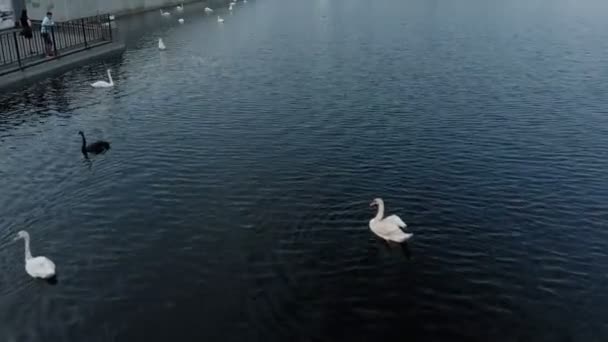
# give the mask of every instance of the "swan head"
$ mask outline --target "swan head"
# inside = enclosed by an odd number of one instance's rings
[[[380,198],[376,198],[370,203],[370,207],[381,206],[379,205],[383,204],[383,200]]]
[[[25,239],[29,238],[29,233],[26,231],[22,230],[18,232],[16,237],[15,240],[21,239]]]
[[[79,131],[78,134],[82,136],[84,136],[84,133],[81,131]]]

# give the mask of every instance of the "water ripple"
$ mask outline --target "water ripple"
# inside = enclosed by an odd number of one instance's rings
[[[123,56],[84,67],[0,97],[0,204],[0,341],[120,341],[173,339],[239,341],[333,341],[387,338],[438,341],[601,341],[608,334],[607,255],[607,213],[608,123],[603,55],[606,48],[605,6],[595,1],[574,5],[559,0],[549,8],[519,1],[488,5],[384,0],[370,8],[367,2],[292,1],[286,4],[270,0],[239,3],[233,15],[218,7],[227,23],[218,26],[215,16],[203,16],[202,4],[186,4],[185,24],[160,19],[157,12],[131,17],[118,23],[129,47]],[[380,196],[386,200],[388,213],[400,214],[415,235],[408,245],[388,245],[369,232],[370,200]],[[51,257],[58,264],[59,276],[56,286],[30,279],[23,270],[23,244],[12,239],[21,228],[31,232],[33,253]],[[112,150],[87,161],[80,155],[79,129],[91,139],[104,139],[112,142]],[[117,86],[106,90],[91,89],[88,83],[103,76],[106,68],[112,68]],[[159,52],[155,44],[161,36],[169,49]]]

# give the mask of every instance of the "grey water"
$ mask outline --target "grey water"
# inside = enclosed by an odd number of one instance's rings
[[[118,21],[117,26],[129,46],[122,57],[85,66],[0,96],[0,341],[404,341],[608,341],[608,39],[607,2],[598,0],[377,0],[251,0],[237,5],[233,14],[217,9],[225,23],[203,13],[201,5],[186,5],[183,26],[154,12]],[[385,199],[388,213],[400,215],[415,235],[407,244],[390,246],[372,235],[367,223],[375,213],[368,205],[375,196]],[[31,232],[33,254],[53,258],[59,270],[56,285],[32,279],[24,272],[23,243],[12,240],[21,228]],[[109,153],[84,160],[77,131],[84,130],[89,140],[106,139],[113,145]],[[105,68],[112,68],[115,88],[94,90],[88,84],[105,78]],[[167,51],[157,51],[158,36],[167,44]]]

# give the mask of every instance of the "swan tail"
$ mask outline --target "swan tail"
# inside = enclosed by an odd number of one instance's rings
[[[400,243],[409,240],[413,235],[414,234],[410,233],[400,232],[402,233],[393,234],[393,236],[391,236],[391,240]]]

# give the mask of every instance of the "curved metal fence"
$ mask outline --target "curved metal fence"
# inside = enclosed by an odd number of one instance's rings
[[[28,39],[21,34],[22,29],[16,29],[0,31],[0,76],[15,71],[20,70],[69,54],[113,41],[111,23],[109,14],[105,14],[55,23],[50,33],[53,57],[47,57],[45,53],[45,43],[40,31],[41,27],[40,22],[32,22],[32,38]]]

